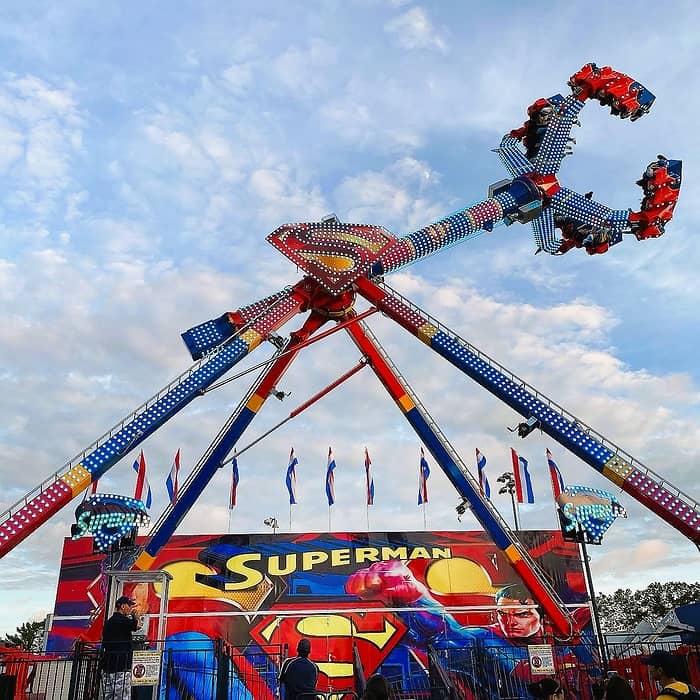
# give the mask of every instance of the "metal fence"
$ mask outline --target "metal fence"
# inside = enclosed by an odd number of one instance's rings
[[[597,700],[600,696],[601,683],[609,673],[620,675],[630,683],[638,700],[653,700],[660,691],[651,677],[649,668],[641,659],[656,649],[664,649],[673,653],[677,661],[677,679],[688,682],[696,686],[700,685],[700,646],[659,641],[652,644],[636,645],[608,645],[601,651],[597,645],[551,643],[554,672],[539,674],[530,662],[527,647],[518,647],[511,644],[476,643],[462,648],[447,645],[437,646],[434,651],[435,663],[439,664],[448,680],[450,697],[484,700],[516,700],[529,697],[527,684],[545,676],[554,677],[564,688],[568,698],[580,700]]]
[[[133,685],[132,700],[273,700],[278,697],[277,674],[286,651],[276,645],[264,649],[235,647],[219,639],[200,644],[190,639],[179,644],[165,643],[152,653],[157,660],[157,679],[153,685]],[[528,698],[527,684],[538,677],[527,657],[527,650],[510,644],[476,643],[461,647],[444,643],[433,646],[408,669],[399,669],[388,664],[377,669],[388,679],[394,700],[517,700]],[[700,646],[661,642],[650,645],[608,645],[605,650],[606,663],[601,662],[597,648],[574,644],[552,644],[553,674],[565,688],[569,699],[596,700],[598,685],[607,673],[617,673],[629,681],[638,700],[653,700],[658,691],[641,659],[655,649],[667,649],[677,657],[679,678],[700,687]],[[101,675],[108,662],[96,647],[78,644],[70,656],[43,656],[15,650],[0,650],[0,700],[98,700]],[[352,700],[357,697],[353,680],[348,678],[341,687],[322,688],[307,700]]]
[[[190,640],[180,643],[165,643],[150,654],[157,660],[157,675],[153,684],[140,685],[136,677],[132,686],[132,700],[157,700],[161,698],[175,698],[203,700],[248,700],[270,696],[270,688],[276,688],[276,679],[282,656],[281,648],[275,645],[255,653],[232,646],[221,640],[198,644]],[[69,657],[42,656],[19,652],[0,653],[0,700],[97,700],[101,697],[100,686],[107,673],[121,670],[125,666],[131,667],[131,661],[126,654],[104,654],[92,645],[78,644]]]
[[[654,700],[658,691],[649,673],[649,667],[642,663],[641,658],[657,649],[669,651],[674,655],[676,662],[676,668],[675,677],[679,680],[689,683],[698,688],[700,687],[700,643],[680,644],[660,639],[651,644],[643,643],[607,644],[607,665],[610,672],[616,673],[627,680],[635,691],[635,697],[641,700]]]

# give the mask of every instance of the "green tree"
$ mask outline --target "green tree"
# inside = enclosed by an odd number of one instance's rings
[[[700,601],[700,583],[671,582],[662,584],[655,582],[641,590],[619,589],[610,595],[602,594],[597,595],[598,610],[603,630],[607,632],[630,631],[640,622],[645,620],[655,625],[669,612],[679,606]]]
[[[16,628],[16,634],[7,634],[1,643],[6,646],[13,647],[18,647],[30,651],[38,652],[42,650],[45,622],[40,620],[39,622],[26,622]]]

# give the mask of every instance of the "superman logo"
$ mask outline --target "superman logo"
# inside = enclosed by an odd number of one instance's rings
[[[299,640],[304,637],[311,641],[311,658],[318,666],[322,676],[318,686],[331,688],[345,686],[353,681],[353,644],[357,646],[366,676],[374,673],[406,633],[407,627],[395,614],[382,609],[359,612],[338,606],[333,612],[322,612],[291,616],[283,615],[284,611],[294,609],[276,605],[268,614],[263,616],[250,631],[251,637],[264,649],[269,645],[286,645],[290,655],[294,654]]]
[[[284,255],[302,270],[310,275],[332,294],[336,294],[348,288],[351,283],[369,272],[371,266],[396,239],[382,227],[358,224],[347,224],[333,220],[319,223],[307,223],[287,224],[280,227],[268,236],[267,240]]]

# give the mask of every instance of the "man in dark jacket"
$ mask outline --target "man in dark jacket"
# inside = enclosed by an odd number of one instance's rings
[[[297,644],[297,657],[286,659],[282,666],[279,677],[280,684],[285,686],[285,700],[312,700],[319,674],[319,669],[308,657],[311,649],[310,640],[303,638]]]
[[[135,607],[135,600],[126,596],[122,596],[115,602],[115,612],[104,624],[102,640],[102,649],[100,663],[102,674],[100,692],[100,700],[130,700],[131,694],[132,635],[141,625],[141,616],[137,614]]]

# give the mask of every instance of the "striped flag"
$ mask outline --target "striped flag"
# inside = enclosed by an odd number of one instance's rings
[[[564,481],[556,463],[555,462],[549,449],[547,447],[546,451],[546,455],[549,468],[553,494],[555,502],[556,502],[559,496],[565,487]]]
[[[332,454],[332,450],[329,446],[328,456],[328,460],[326,478],[326,493],[329,507],[335,503],[334,474],[336,464]]]
[[[419,467],[419,478],[418,505],[428,503],[428,496],[427,481],[430,475],[430,468],[425,458],[423,449],[421,446],[421,455]]]
[[[180,449],[178,449],[175,456],[174,461],[169,474],[166,480],[166,485],[171,505],[176,505],[178,497],[178,490],[179,488],[178,479],[180,467]]]
[[[239,482],[239,470],[236,456],[235,455],[232,464],[232,477],[230,495],[229,506],[229,510],[232,510],[237,504],[237,489]]]
[[[515,477],[516,495],[516,499],[518,503],[534,503],[535,501],[530,477],[528,469],[528,463],[526,459],[518,455],[515,450],[511,447],[511,453],[514,477]]]
[[[374,486],[371,462],[368,452],[368,450],[365,446],[365,461],[366,483],[366,489],[367,505],[373,505],[374,499]]]
[[[95,495],[97,492],[99,479],[97,479],[92,482],[90,491],[90,495]]]
[[[290,453],[285,482],[289,495],[289,501],[290,505],[297,504],[296,485],[296,468],[298,461],[295,455],[294,449],[292,446]]]
[[[143,450],[141,450],[139,457],[133,464],[133,468],[137,475],[134,498],[142,501],[147,509],[151,507],[152,503],[152,491],[146,473],[146,465]]]
[[[490,485],[485,471],[486,465],[486,458],[476,447],[476,458],[479,481],[480,491],[486,498],[490,498],[490,492],[491,494]]]

